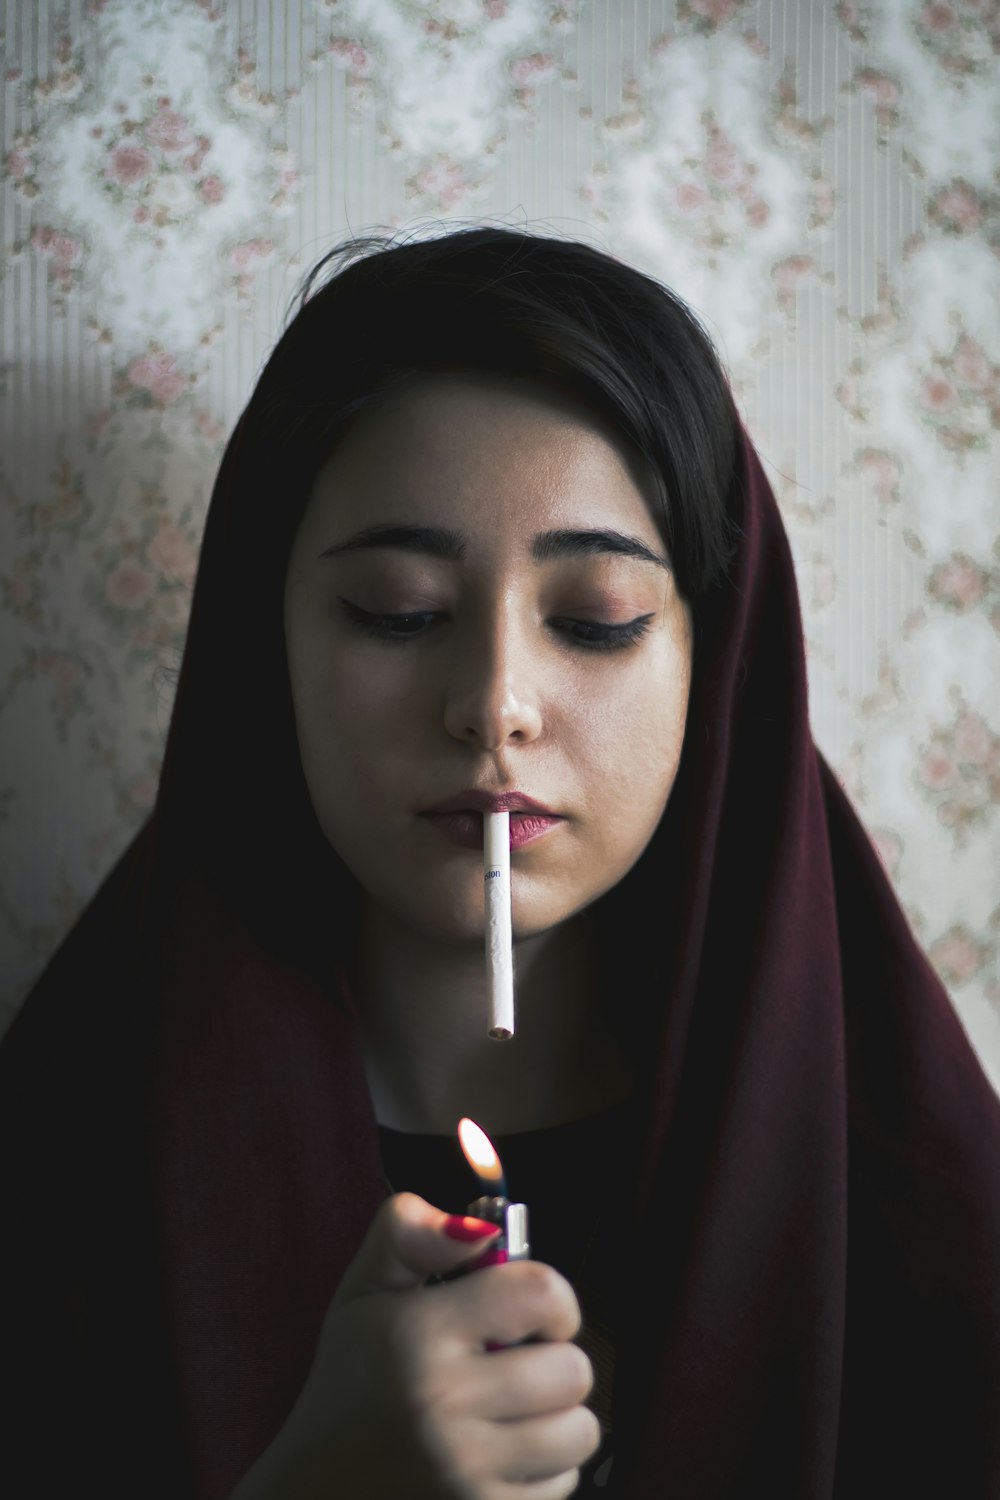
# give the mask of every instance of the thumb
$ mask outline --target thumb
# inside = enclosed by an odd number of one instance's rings
[[[430,1276],[446,1273],[475,1258],[500,1231],[498,1227],[469,1216],[451,1216],[412,1193],[399,1193],[389,1198],[378,1211],[359,1250],[343,1278],[334,1300],[341,1303],[374,1291],[405,1291],[423,1285]]]

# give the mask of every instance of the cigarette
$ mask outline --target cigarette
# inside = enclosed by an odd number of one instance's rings
[[[514,1034],[514,1016],[509,823],[510,812],[484,813],[484,867],[486,970],[489,1002],[489,1037],[509,1040]]]

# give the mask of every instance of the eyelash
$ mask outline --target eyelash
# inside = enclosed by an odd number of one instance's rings
[[[426,626],[441,617],[428,611],[398,614],[382,614],[369,612],[341,597],[339,602],[352,625],[363,633],[386,643],[402,646],[426,634]],[[587,651],[609,651],[626,649],[636,644],[647,632],[655,614],[650,613],[620,625],[603,622],[566,619],[549,622],[567,628],[564,632],[574,644]],[[401,622],[417,622],[421,628],[411,630],[394,628]]]

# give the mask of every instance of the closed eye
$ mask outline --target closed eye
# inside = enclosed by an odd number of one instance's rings
[[[571,645],[586,651],[603,651],[625,649],[637,643],[646,633],[656,613],[649,613],[623,623],[586,620],[569,617],[556,617],[548,622],[549,627]],[[362,633],[389,644],[402,645],[421,639],[436,625],[445,621],[448,617],[440,612],[428,611],[397,613],[382,613],[366,611],[341,596],[339,602],[351,624]]]

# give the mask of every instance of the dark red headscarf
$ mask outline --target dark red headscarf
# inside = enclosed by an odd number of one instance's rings
[[[1000,1108],[940,984],[915,944],[870,844],[809,734],[801,627],[791,560],[774,499],[748,441],[740,463],[741,552],[733,574],[698,607],[694,684],[681,770],[664,821],[638,866],[602,904],[619,1015],[638,1066],[637,1126],[623,1170],[636,1178],[617,1344],[612,1495],[680,1500],[842,1500],[1000,1496]],[[5,1182],[4,1360],[14,1383],[0,1455],[6,1494],[50,1497],[95,1480],[104,1495],[222,1500],[276,1432],[305,1379],[325,1308],[385,1192],[354,1020],[333,982],[355,921],[350,887],[321,848],[281,850],[274,786],[226,755],[272,733],[273,699],[240,698],[238,723],[206,733],[213,690],[251,624],[226,588],[230,536],[224,468],[207,534],[158,812],[55,959],[1,1048]],[[304,863],[316,901],[281,904],[279,887]],[[185,863],[201,832],[226,858]]]

